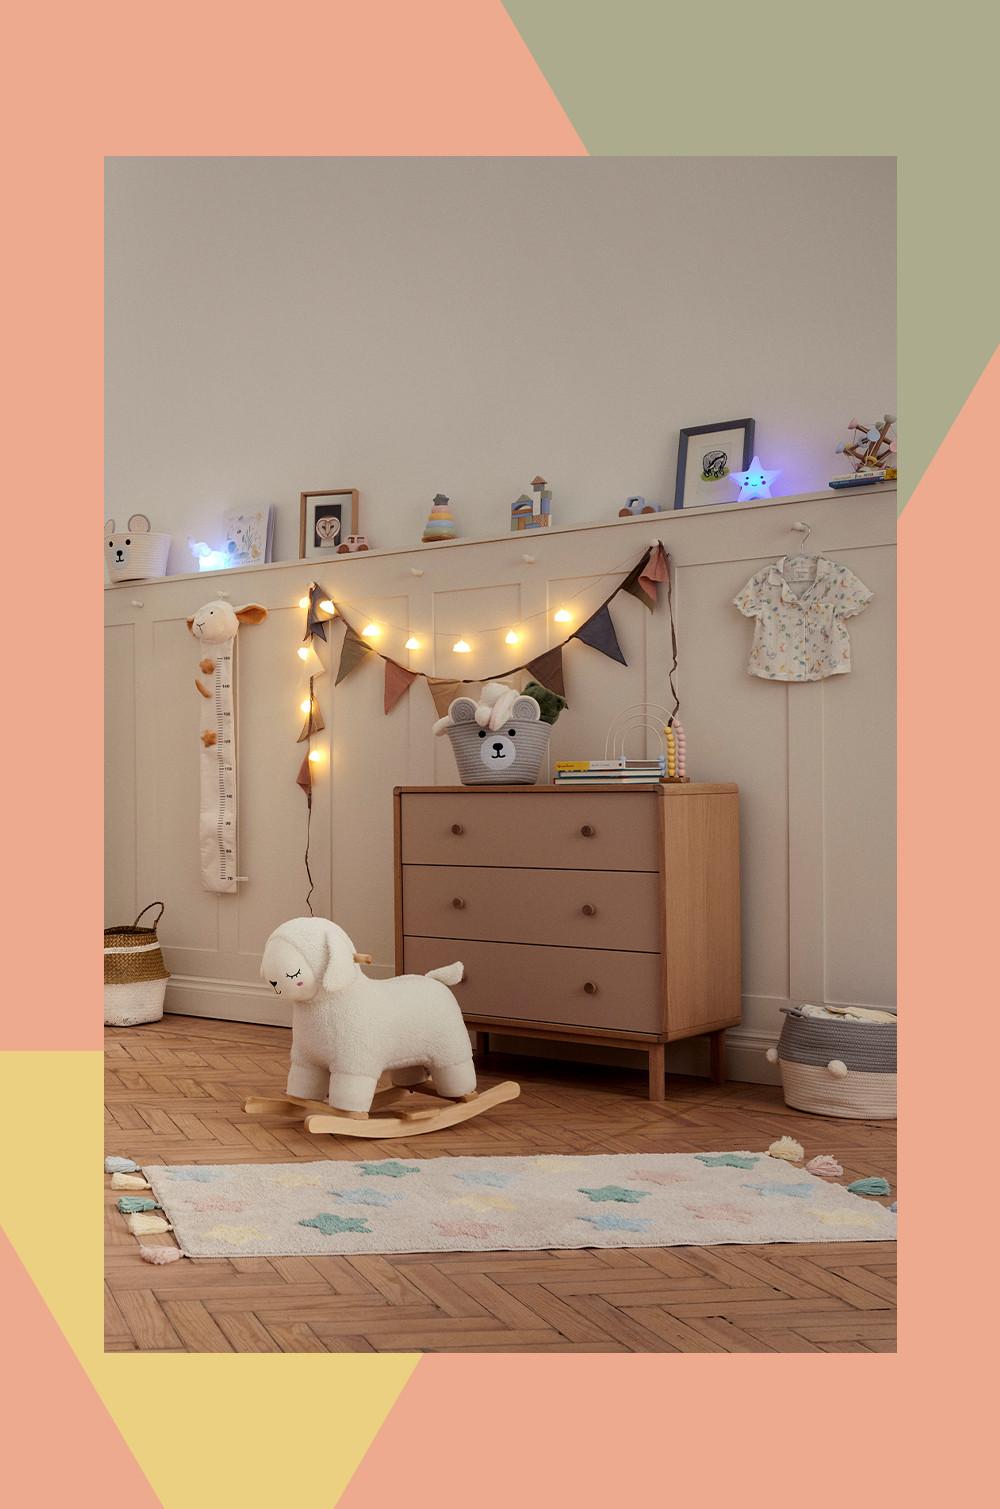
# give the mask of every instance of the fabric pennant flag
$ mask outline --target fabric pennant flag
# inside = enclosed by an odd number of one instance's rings
[[[463,692],[463,685],[461,681],[451,679],[427,677],[427,683],[439,717],[446,716],[450,703]]]
[[[652,611],[655,605],[640,581],[654,553],[654,549],[651,546],[644,556],[623,581],[620,589],[630,594],[643,604],[646,608]]]
[[[525,668],[540,684],[564,699],[566,695],[563,674],[563,646],[561,645],[549,650],[528,664]]]
[[[310,712],[306,717],[297,742],[304,742],[313,734],[323,730],[326,726],[318,702],[313,698]]]
[[[413,681],[417,679],[418,673],[409,670],[388,659],[385,662],[384,701],[384,713],[388,714],[408,690]]]
[[[335,684],[338,685],[372,653],[372,648],[357,633],[350,625],[345,625],[346,631],[342,646],[339,666]]]
[[[627,662],[621,649],[610,613],[608,604],[604,604],[596,613],[579,628],[574,637],[583,643],[599,651],[620,664],[627,667]]]
[[[658,544],[640,574],[638,584],[655,605],[658,598],[658,583],[667,579],[669,568],[669,558],[662,545]]]
[[[311,800],[312,784],[311,766],[307,755],[305,755],[301,763],[296,779],[296,784],[299,785],[307,797]]]
[[[329,595],[323,587],[313,582],[309,589],[309,603],[304,641],[308,641],[317,636],[325,642],[328,640],[327,625],[330,620],[328,616],[321,615],[319,608],[321,602],[330,601]]]

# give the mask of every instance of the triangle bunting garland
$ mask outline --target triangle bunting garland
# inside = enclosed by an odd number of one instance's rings
[[[330,601],[329,596],[323,588],[314,582],[309,589],[309,603],[304,641],[309,641],[315,637],[327,641],[327,625],[328,619],[320,616],[319,605],[320,601]]]
[[[372,653],[372,647],[365,642],[350,625],[345,624],[345,635],[342,646],[339,666],[335,684],[338,685]]]
[[[326,726],[318,703],[315,697],[311,697],[311,709],[305,720],[297,742],[305,742],[314,734],[323,730]]]
[[[463,686],[462,681],[450,679],[427,677],[427,683],[439,717],[446,716],[450,703],[457,697],[462,694]]]
[[[658,597],[658,583],[668,579],[669,567],[669,559],[662,545],[658,543],[640,574],[638,584],[655,605]]]
[[[386,658],[385,665],[384,696],[384,713],[388,714],[409,689],[418,674],[403,667]]]
[[[564,699],[566,695],[563,674],[563,646],[559,645],[551,649],[527,664],[525,668],[540,684]]]
[[[583,643],[599,651],[624,666],[628,664],[621,649],[607,602],[595,614],[580,627],[574,637]]]

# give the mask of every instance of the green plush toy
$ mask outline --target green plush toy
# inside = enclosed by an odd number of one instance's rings
[[[551,725],[555,723],[561,712],[567,705],[566,699],[551,691],[535,681],[531,681],[524,688],[523,695],[529,696],[538,702],[540,709],[540,720]]]

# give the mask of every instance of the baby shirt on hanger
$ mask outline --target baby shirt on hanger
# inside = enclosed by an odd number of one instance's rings
[[[754,636],[747,669],[751,675],[773,680],[797,682],[813,681],[851,671],[851,646],[845,620],[863,611],[874,595],[849,568],[822,557],[790,559],[786,556],[755,574],[732,601],[744,615],[755,619]]]

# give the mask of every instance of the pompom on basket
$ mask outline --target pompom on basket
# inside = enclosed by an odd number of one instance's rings
[[[803,1014],[799,1007],[783,1008],[785,1019],[777,1048],[768,1050],[768,1060],[779,1064],[785,1101],[791,1107],[816,1114],[855,1119],[894,1119],[896,1115],[897,1053],[897,1027],[894,1023],[826,1020]]]
[[[156,930],[164,913],[164,904],[159,900],[142,909],[132,924],[112,926],[104,930],[104,1025],[131,1026],[159,1020],[163,1014],[166,984],[169,974],[165,967]],[[139,926],[142,916],[158,905],[160,911],[151,926]]]

